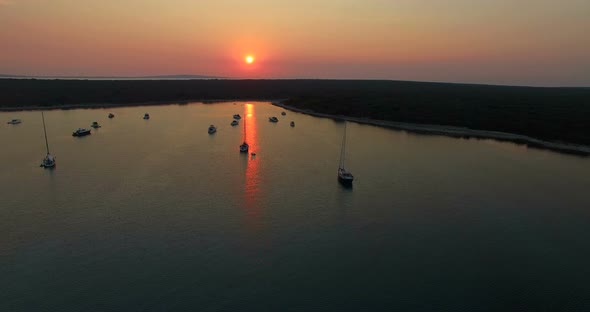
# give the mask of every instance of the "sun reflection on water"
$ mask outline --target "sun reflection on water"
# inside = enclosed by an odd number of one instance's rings
[[[249,154],[244,156],[248,159],[246,159],[245,184],[244,197],[244,207],[246,215],[246,222],[249,229],[257,233],[260,227],[261,208],[259,202],[260,189],[259,188],[260,181],[259,174],[259,162],[256,156],[250,155],[257,152],[258,144],[257,128],[255,114],[255,106],[249,103],[245,105],[245,131],[245,139],[249,146]]]

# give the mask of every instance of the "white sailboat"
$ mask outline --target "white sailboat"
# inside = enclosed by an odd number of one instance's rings
[[[346,186],[352,186],[352,183],[354,179],[354,177],[349,171],[345,169],[344,162],[345,162],[346,144],[346,120],[345,122],[344,129],[343,142],[342,140],[340,159],[338,170],[338,178],[339,182]]]
[[[248,153],[249,147],[249,146],[246,142],[246,120],[245,118],[243,123],[244,125],[243,138],[243,142],[239,147],[240,153]]]
[[[47,136],[45,123],[43,111],[42,114],[43,125],[45,141],[46,143],[46,149],[47,153],[42,162],[40,166],[44,168],[51,168],[55,167],[56,163],[55,158],[54,156],[50,154],[49,149]]]

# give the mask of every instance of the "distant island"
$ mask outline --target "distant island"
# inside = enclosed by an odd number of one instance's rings
[[[198,75],[185,74],[177,75],[168,75],[146,76],[32,76],[20,75],[0,74],[0,78],[7,78],[30,79],[61,79],[102,80],[130,80],[153,79],[223,79],[223,77],[214,76]]]
[[[267,80],[185,79],[193,76],[180,75],[178,79],[165,79],[160,76],[148,77],[144,80],[120,80],[0,79],[0,110],[11,110],[61,108],[125,105],[141,105],[171,103],[186,103],[192,101],[257,100],[273,101],[281,99],[280,104],[305,112],[372,120],[461,127],[476,130],[496,131],[516,134],[551,142],[590,146],[590,88],[520,87],[466,84],[371,80]]]

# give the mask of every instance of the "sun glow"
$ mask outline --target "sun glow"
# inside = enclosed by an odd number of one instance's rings
[[[245,62],[249,64],[252,64],[254,61],[254,57],[251,55],[247,55],[245,58]]]

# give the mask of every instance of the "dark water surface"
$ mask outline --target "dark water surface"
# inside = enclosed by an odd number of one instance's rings
[[[590,301],[590,159],[525,148],[511,143],[416,135],[366,125],[348,124],[348,168],[357,176],[352,191],[337,184],[336,175],[343,123],[290,112],[281,117],[281,109],[266,103],[221,103],[78,110],[45,111],[50,147],[58,162],[55,171],[37,167],[45,154],[40,112],[0,113],[0,307],[0,311],[297,311],[326,310],[339,311],[398,310],[403,311],[588,310]],[[104,125],[88,137],[74,138],[70,132],[79,127],[89,127],[93,120]],[[239,154],[244,118],[253,157]],[[238,127],[229,126],[235,112],[245,116]],[[219,127],[215,135],[206,134],[210,123]],[[20,117],[24,123],[13,126],[5,122]],[[281,120],[277,124],[267,122],[272,114]],[[151,120],[141,119],[149,111]],[[106,119],[110,111],[117,117]],[[294,119],[295,129],[287,124]]]

